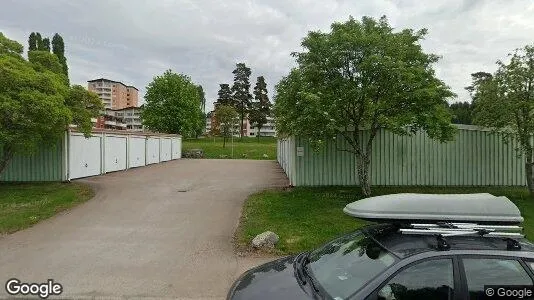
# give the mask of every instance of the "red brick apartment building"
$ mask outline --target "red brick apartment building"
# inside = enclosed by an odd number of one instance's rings
[[[102,101],[106,109],[120,109],[128,107],[138,107],[138,89],[135,87],[126,85],[121,82],[107,79],[103,78],[88,81],[88,90],[96,93]]]
[[[143,129],[140,117],[140,107],[138,107],[138,89],[133,86],[126,85],[120,81],[116,81],[103,78],[88,80],[88,90],[97,94],[104,104],[105,108],[101,116],[93,120],[95,128],[121,130],[142,131]]]

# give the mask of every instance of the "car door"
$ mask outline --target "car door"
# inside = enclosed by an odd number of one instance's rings
[[[527,270],[526,263],[515,257],[492,256],[468,255],[463,255],[459,257],[459,266],[462,279],[462,292],[466,299],[472,300],[483,299],[499,295],[498,286],[533,286],[533,280],[531,276],[531,272]]]
[[[424,299],[449,300],[459,299],[457,287],[459,284],[458,271],[456,259],[452,256],[443,256],[432,258],[424,259],[414,262],[403,267],[389,277],[370,295],[365,299],[370,300],[391,300]]]

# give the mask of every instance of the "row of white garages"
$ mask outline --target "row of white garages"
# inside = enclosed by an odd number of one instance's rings
[[[67,142],[68,148],[67,163],[68,169],[67,176],[68,180],[72,179],[92,176],[139,167],[181,158],[181,137],[176,135],[151,135],[108,132],[93,133],[91,137],[86,138],[80,133],[71,131],[67,135]]]

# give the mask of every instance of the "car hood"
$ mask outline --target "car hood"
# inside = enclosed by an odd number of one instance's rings
[[[228,295],[228,299],[237,300],[252,299],[256,299],[260,300],[265,299],[312,299],[312,296],[308,295],[299,284],[294,274],[294,268],[293,264],[295,260],[296,256],[292,256],[276,260],[259,266],[244,273],[234,284],[230,290]]]

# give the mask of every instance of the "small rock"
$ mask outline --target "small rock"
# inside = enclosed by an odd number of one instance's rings
[[[243,158],[247,158],[248,157],[247,153],[243,153],[242,156]]]
[[[226,158],[229,156],[222,154],[218,156],[220,157],[218,158]]]
[[[267,154],[263,154],[263,158],[269,158],[269,156]]]
[[[256,236],[252,241],[252,246],[255,248],[273,248],[275,244],[279,241],[279,236],[273,232],[269,231],[266,231]]]

